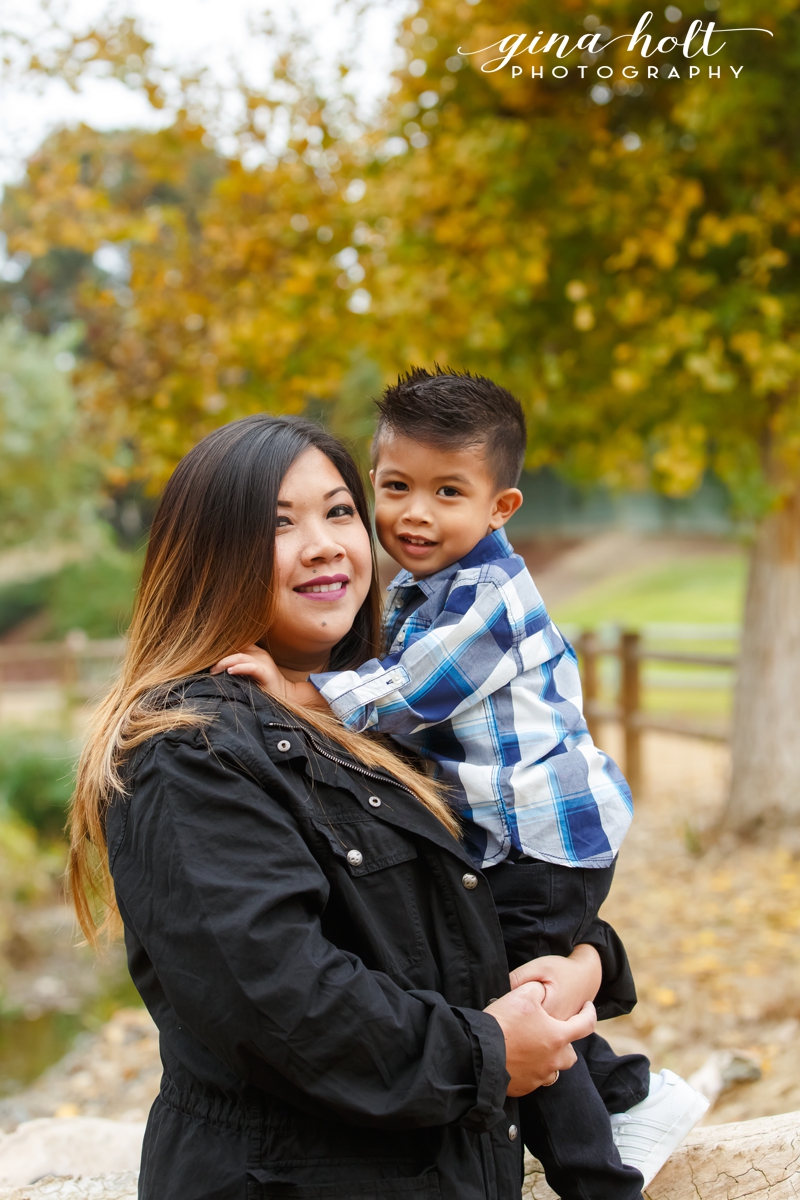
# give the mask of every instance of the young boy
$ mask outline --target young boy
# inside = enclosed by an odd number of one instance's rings
[[[576,947],[594,945],[603,964],[603,984],[595,1000],[600,1018],[629,1012],[637,1000],[624,950],[614,931],[596,915],[611,885],[616,856],[632,817],[631,793],[616,764],[594,745],[584,720],[576,655],[549,617],[522,559],[514,553],[502,528],[523,501],[517,485],[526,446],[525,419],[517,399],[487,379],[438,369],[434,375],[416,368],[383,393],[373,448],[376,529],[383,548],[404,568],[390,586],[391,599],[386,619],[386,655],[355,670],[309,677],[333,712],[351,729],[378,729],[426,759],[462,818],[466,847],[493,889],[511,970],[546,955],[540,975],[556,999]],[[705,1111],[708,1102],[670,1071],[651,1076],[648,1061],[641,1054],[618,1057],[596,1033],[574,1046],[579,1057],[572,1069],[520,1101],[523,1140],[544,1165],[549,1184],[565,1200],[634,1200]]]

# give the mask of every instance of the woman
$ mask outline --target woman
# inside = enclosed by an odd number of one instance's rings
[[[431,783],[384,746],[346,731],[328,715],[277,704],[245,680],[207,674],[209,666],[239,646],[262,640],[289,678],[359,663],[376,651],[379,615],[366,503],[357,470],[344,448],[315,425],[298,419],[257,416],[235,422],[206,437],[179,465],[166,488],[152,532],[122,677],[99,712],[81,763],[72,819],[71,879],[79,918],[92,938],[92,895],[98,891],[123,920],[131,975],[160,1030],[164,1078],[146,1130],[140,1185],[141,1200],[253,1200],[257,1197],[417,1197],[423,1200],[517,1200],[521,1178],[521,1143],[516,1135],[514,1098],[548,1082],[575,1060],[570,1043],[593,1029],[592,1006],[567,1023],[550,1019],[541,1008],[542,987],[526,981],[509,993],[502,941],[488,888],[459,845],[454,819]]]

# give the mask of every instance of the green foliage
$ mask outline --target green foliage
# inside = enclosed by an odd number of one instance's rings
[[[7,319],[0,327],[0,548],[35,538],[44,542],[65,538],[78,539],[90,536],[96,527],[100,469],[82,434],[76,398],[67,375],[74,360],[72,350],[80,333],[76,327],[65,327],[45,338],[28,332],[16,320]]]
[[[68,565],[52,579],[48,587],[47,608],[50,618],[48,637],[63,638],[70,630],[81,629],[91,638],[113,638],[122,636],[129,622],[136,588],[141,570],[141,557],[137,555],[108,554],[84,562]]]
[[[0,741],[0,810],[13,815],[46,839],[61,837],[66,822],[67,806],[74,784],[74,765],[77,751],[74,744],[54,734],[36,735],[26,733],[25,737],[5,735]]]
[[[71,630],[82,629],[89,637],[99,639],[115,638],[123,635],[130,619],[135,592],[141,570],[142,558],[140,554],[126,553],[107,548],[103,554],[64,567],[53,575],[28,582],[9,585],[0,590],[0,635],[28,617],[42,613],[47,619],[35,636],[44,640],[63,639]]]
[[[0,635],[13,628],[27,618],[41,611],[47,603],[48,589],[48,581],[44,579],[37,579],[32,581],[8,585],[0,590]]]

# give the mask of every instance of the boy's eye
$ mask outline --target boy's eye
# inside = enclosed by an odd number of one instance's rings
[[[388,481],[383,485],[389,490],[400,492],[408,491],[408,485],[401,481]]]
[[[353,506],[343,503],[333,507],[327,514],[328,518],[345,517],[351,517],[355,515],[355,510]]]
[[[458,496],[461,494],[456,488],[449,486],[444,486],[439,489],[439,493],[447,497],[453,497]]]

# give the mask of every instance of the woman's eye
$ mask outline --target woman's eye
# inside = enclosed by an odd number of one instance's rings
[[[290,518],[284,515],[278,515],[277,520],[277,528],[284,527],[291,525]]]
[[[453,497],[458,496],[461,494],[456,488],[448,486],[444,486],[439,489],[440,494],[444,495],[446,497]]]
[[[351,517],[355,515],[355,510],[351,505],[343,504],[335,506],[329,511],[328,518],[345,517]]]

